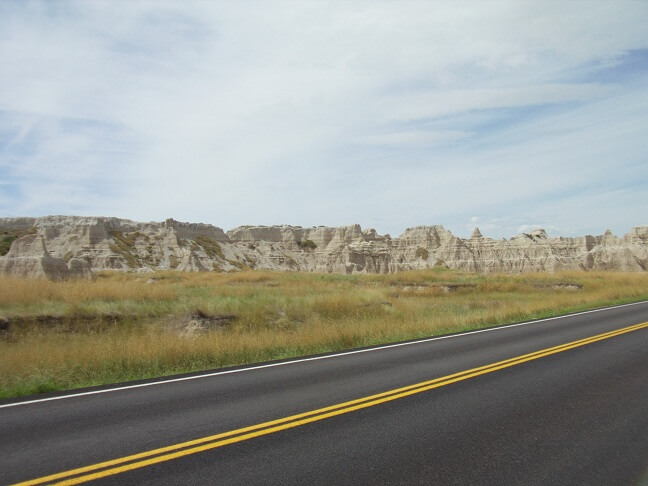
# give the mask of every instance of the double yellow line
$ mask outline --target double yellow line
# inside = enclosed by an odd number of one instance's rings
[[[545,349],[427,381],[369,396],[310,411],[230,431],[156,449],[54,474],[23,482],[16,485],[37,485],[47,483],[66,485],[74,485],[167,461],[288,429],[362,409],[430,390],[537,359],[648,327],[648,321],[631,326]]]

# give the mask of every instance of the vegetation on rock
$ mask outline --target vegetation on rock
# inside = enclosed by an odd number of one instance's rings
[[[211,258],[216,258],[225,259],[222,249],[218,242],[208,237],[204,236],[198,236],[195,238],[195,242],[202,247],[206,254]]]
[[[142,265],[138,257],[132,252],[135,248],[135,243],[140,234],[138,233],[125,234],[119,231],[113,231],[109,234],[114,238],[115,244],[109,244],[110,249],[124,258],[129,268],[137,268]]]
[[[0,256],[2,256],[6,255],[9,251],[11,244],[14,240],[18,238],[16,235],[2,235],[0,238]]]
[[[36,228],[32,227],[22,230],[16,230],[6,229],[0,228],[0,256],[6,255],[9,251],[12,243],[17,239],[22,236],[36,233]]]
[[[317,248],[317,246],[315,242],[309,239],[303,239],[305,240],[298,241],[298,246],[303,249],[308,250],[313,250]]]

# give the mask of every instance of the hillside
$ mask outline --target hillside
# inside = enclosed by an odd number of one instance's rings
[[[226,232],[212,225],[179,222],[171,219],[161,222],[141,222],[105,217],[47,216],[38,218],[0,218],[0,274],[58,279],[89,276],[94,272],[106,270],[147,272],[155,270],[206,271],[228,272],[243,269],[258,269],[349,274],[362,273],[394,273],[400,271],[440,267],[479,273],[515,273],[580,269],[588,270],[643,271],[648,270],[648,226],[637,226],[621,238],[609,232],[599,236],[566,237],[551,238],[541,229],[508,239],[496,240],[484,237],[477,228],[469,239],[459,238],[440,225],[409,228],[398,238],[378,234],[372,229],[363,230],[359,225],[338,227],[242,226]]]

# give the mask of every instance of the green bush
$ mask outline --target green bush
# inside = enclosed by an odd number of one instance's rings
[[[13,235],[8,235],[6,236],[2,236],[0,240],[0,256],[4,256],[8,253],[11,246],[12,242],[18,238],[17,236]]]
[[[303,249],[308,250],[313,250],[318,247],[317,246],[312,240],[308,239],[305,239],[298,242],[298,246]]]

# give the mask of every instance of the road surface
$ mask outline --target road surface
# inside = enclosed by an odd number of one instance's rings
[[[99,484],[527,484],[648,484],[648,302],[432,339],[330,355],[230,369],[160,380],[0,402],[0,484],[38,484],[95,482]]]

